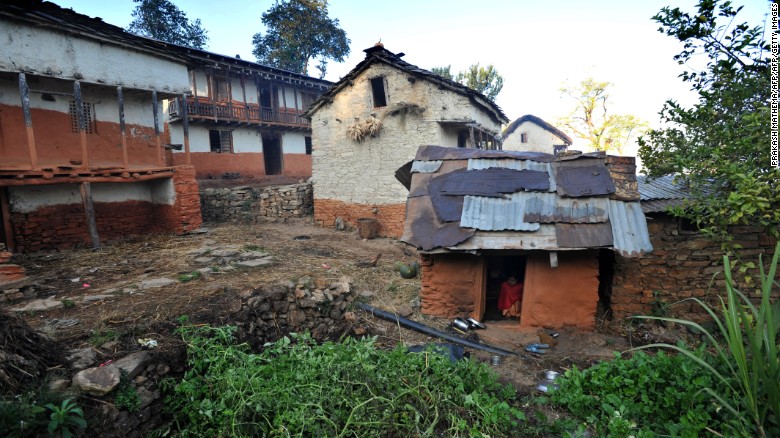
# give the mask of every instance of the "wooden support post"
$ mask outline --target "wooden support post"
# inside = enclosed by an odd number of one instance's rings
[[[7,187],[0,187],[0,220],[2,220],[2,230],[4,234],[4,238],[8,251],[13,253],[16,249],[10,216],[10,209],[7,191]]]
[[[86,132],[87,128],[86,123],[86,118],[84,112],[84,106],[80,83],[79,81],[74,81],[74,95],[80,136],[82,152],[82,168],[89,168],[89,159],[88,154]]]
[[[90,236],[93,248],[98,250],[100,247],[100,243],[97,228],[94,208],[91,190],[91,182],[82,182],[80,185],[80,189],[82,200],[84,206],[88,229]]]
[[[37,153],[32,122],[28,85],[26,81],[26,77],[24,73],[19,73],[19,85],[22,107],[26,130],[27,138],[28,153],[30,161],[30,165],[32,169],[37,169]]]
[[[473,126],[469,126],[469,130],[470,138],[472,145],[473,149],[477,147],[475,139],[474,131],[474,127]]]
[[[550,261],[550,265],[553,269],[554,268],[558,267],[558,258],[557,251],[551,251],[549,254]]]
[[[163,166],[162,150],[160,133],[159,124],[159,110],[158,99],[156,90],[152,90],[152,101],[153,119],[156,145],[157,163],[159,167]],[[182,104],[186,104],[185,100]]]
[[[186,165],[191,165],[190,150],[189,142],[188,125],[188,115],[186,111],[184,111],[182,117],[183,137],[185,153],[185,161]],[[179,99],[183,105],[186,101],[186,95],[182,95]]]
[[[247,100],[246,96],[246,92],[245,79],[244,75],[240,75],[240,84],[242,89],[242,93],[244,108],[244,117],[246,122],[250,121],[249,120],[249,109]]]
[[[196,74],[195,70],[191,70],[192,76],[192,88],[194,99],[195,111],[196,115],[200,115],[199,102],[197,90]],[[187,112],[186,101],[182,110],[183,112]]]
[[[124,108],[123,90],[121,86],[117,86],[117,96],[119,112],[119,123],[121,143],[122,150],[123,164],[124,169],[129,169],[129,163],[127,146],[126,131]]]

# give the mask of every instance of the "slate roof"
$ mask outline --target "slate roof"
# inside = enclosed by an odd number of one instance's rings
[[[639,175],[637,179],[642,209],[645,213],[664,212],[670,207],[679,205],[690,196],[686,187],[674,182],[674,175],[665,175],[654,179],[644,175]]]
[[[561,130],[538,117],[530,114],[527,114],[517,119],[507,126],[502,133],[502,138],[506,139],[510,135],[521,125],[526,122],[530,122],[537,125],[560,138],[564,142],[566,146],[570,146],[573,142],[571,138]]]
[[[501,249],[532,250],[565,250],[595,248],[610,248],[624,256],[631,257],[652,251],[644,215],[635,196],[624,197],[616,188],[603,152],[562,157],[541,153],[447,148],[436,146],[421,146],[408,172],[400,172],[399,176],[411,174],[410,192],[408,197],[404,233],[401,240],[422,250],[431,252],[496,250]]]
[[[365,59],[359,63],[346,75],[334,84],[332,88],[315,100],[304,115],[309,117],[325,104],[332,102],[334,98],[344,87],[348,86],[364,71],[374,63],[382,63],[392,66],[409,74],[416,79],[422,79],[436,84],[440,89],[450,91],[468,97],[471,102],[491,116],[496,123],[503,124],[509,120],[498,105],[480,93],[459,83],[442,77],[429,71],[406,62],[401,59],[403,53],[394,54],[386,49],[380,44],[363,51],[367,54]]]

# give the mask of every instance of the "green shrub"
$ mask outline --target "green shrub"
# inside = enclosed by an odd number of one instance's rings
[[[181,436],[437,436],[467,435],[514,436],[524,413],[509,405],[515,391],[498,383],[495,375],[487,366],[466,360],[451,363],[447,357],[432,352],[408,353],[401,347],[389,352],[377,349],[372,339],[354,340],[318,345],[307,335],[292,335],[266,346],[261,354],[250,354],[246,345],[234,345],[232,338],[233,328],[186,327],[181,330],[188,347],[188,371],[178,384],[169,384],[166,408],[175,417]]]
[[[77,431],[85,429],[87,424],[84,418],[83,410],[74,402],[70,399],[66,399],[58,406],[50,403],[45,406],[51,413],[48,428],[49,435],[53,435],[57,433],[63,438],[73,437],[74,429]]]
[[[120,382],[116,390],[114,401],[117,408],[124,409],[131,413],[135,413],[139,410],[141,403],[140,397],[126,370],[120,368]]]

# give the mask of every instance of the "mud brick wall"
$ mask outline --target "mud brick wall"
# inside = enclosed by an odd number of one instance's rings
[[[626,258],[616,255],[611,298],[611,307],[615,319],[641,314],[647,315],[651,314],[654,300],[659,300],[666,304],[672,304],[687,298],[696,297],[710,303],[717,303],[717,297],[725,292],[725,280],[723,276],[722,252],[719,244],[694,231],[686,231],[681,228],[678,220],[664,213],[648,214],[648,228],[654,251],[640,258]],[[764,265],[770,263],[776,241],[753,227],[734,227],[735,241],[744,247],[739,251],[744,262],[753,261],[757,267],[759,254],[763,254]],[[709,317],[697,303],[686,301],[668,307],[668,315],[701,321]],[[738,286],[743,293],[752,290],[743,284]],[[739,275],[735,273],[735,280],[740,279]]]
[[[402,236],[406,209],[406,204],[395,204],[375,205],[348,203],[335,200],[317,199],[314,202],[314,218],[316,223],[325,227],[334,227],[336,218],[342,218],[346,225],[355,228],[359,218],[372,218],[377,219],[379,226],[377,236],[397,238]]]
[[[173,183],[176,196],[173,206],[161,206],[156,212],[156,227],[161,231],[167,231],[179,234],[184,233],[199,228],[202,224],[200,197],[199,189],[196,178],[196,170],[194,166],[176,166],[174,170]]]
[[[231,188],[208,188],[200,191],[203,221],[223,222],[253,223],[264,221],[274,221],[278,219],[304,217],[312,214],[313,207],[312,194],[312,186],[310,182],[290,185],[267,187],[252,187],[246,186]]]
[[[322,339],[349,316],[348,313],[355,295],[350,284],[352,280],[348,277],[342,277],[336,281],[329,281],[321,279],[314,279],[304,276],[295,283],[276,284],[245,292],[241,296],[242,302],[240,315],[236,317],[242,335],[249,337],[254,343],[272,342],[291,332],[310,332],[315,339]]]

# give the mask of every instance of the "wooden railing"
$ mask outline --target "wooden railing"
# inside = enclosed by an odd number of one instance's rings
[[[252,103],[246,106],[242,103],[228,102],[197,101],[193,98],[188,98],[186,104],[188,118],[209,119],[219,121],[261,123],[272,124],[295,127],[310,127],[309,120],[300,116],[298,112],[290,112],[263,108]],[[171,100],[169,107],[169,114],[172,119],[180,119],[183,115],[178,100]]]

